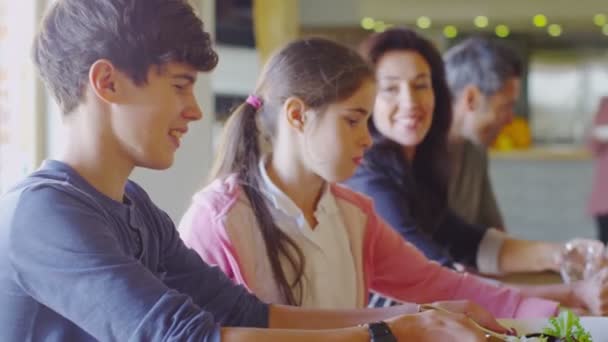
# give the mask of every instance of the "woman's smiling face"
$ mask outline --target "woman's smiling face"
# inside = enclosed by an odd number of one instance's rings
[[[425,59],[417,52],[410,50],[390,51],[380,58],[377,64],[376,71],[378,86],[378,93],[375,103],[373,117],[374,125],[382,135],[399,144],[406,147],[414,147],[421,143],[431,127],[435,102],[434,92],[432,86],[431,68]]]

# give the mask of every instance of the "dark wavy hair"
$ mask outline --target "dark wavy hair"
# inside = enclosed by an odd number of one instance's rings
[[[170,62],[184,63],[200,71],[210,71],[216,66],[218,58],[212,47],[210,35],[203,30],[203,24],[189,4],[187,0],[57,0],[46,13],[33,45],[33,59],[40,75],[64,114],[72,112],[82,99],[90,68],[98,59],[106,59],[113,63],[116,68],[126,74],[138,85],[146,84],[149,67],[156,66],[160,67]]]
[[[366,153],[365,162],[367,166],[381,172],[388,173],[400,186],[404,187],[409,198],[409,203],[412,216],[419,228],[430,233],[435,229],[447,207],[448,168],[449,164],[447,154],[447,139],[452,117],[451,96],[446,80],[444,63],[441,55],[432,43],[412,30],[405,28],[393,28],[386,31],[372,35],[362,42],[360,49],[361,54],[375,68],[386,53],[394,51],[411,51],[419,53],[429,65],[431,70],[432,87],[435,97],[435,104],[432,123],[428,133],[421,143],[417,146],[414,159],[411,163],[406,160],[402,152],[402,147],[397,143],[386,138],[376,129],[373,120],[369,120],[369,127],[374,139],[374,146]]]
[[[291,305],[300,305],[302,300],[302,280],[305,262],[303,253],[293,240],[277,227],[261,189],[263,182],[259,167],[264,142],[272,144],[280,111],[283,104],[289,97],[298,97],[308,106],[321,114],[328,105],[347,99],[357,91],[365,81],[374,80],[374,72],[356,51],[335,42],[320,38],[310,38],[293,41],[276,53],[266,64],[253,94],[262,99],[263,104],[259,109],[246,102],[240,105],[231,115],[224,129],[223,136],[211,172],[210,181],[236,173],[240,184],[252,208],[265,243],[267,253],[275,280],[286,302]],[[283,257],[296,274],[294,279],[288,280],[280,261]]]

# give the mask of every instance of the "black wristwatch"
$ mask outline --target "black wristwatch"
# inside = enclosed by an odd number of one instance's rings
[[[392,333],[388,325],[382,321],[378,321],[380,322],[368,323],[368,329],[370,336],[372,342],[397,342],[396,337]]]

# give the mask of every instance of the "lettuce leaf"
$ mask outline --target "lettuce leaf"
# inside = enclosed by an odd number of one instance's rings
[[[592,342],[590,333],[585,330],[580,323],[580,318],[570,310],[565,309],[560,312],[558,317],[549,318],[549,326],[543,330],[543,334],[549,335],[565,339],[565,341],[572,342],[576,341],[579,342]]]

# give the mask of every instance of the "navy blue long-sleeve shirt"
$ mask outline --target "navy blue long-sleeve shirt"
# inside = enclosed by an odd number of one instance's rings
[[[398,183],[388,172],[384,172],[379,168],[370,167],[364,163],[356,171],[353,177],[346,181],[345,185],[372,198],[377,212],[386,221],[408,241],[413,244],[426,255],[428,259],[434,260],[445,266],[452,267],[455,261],[469,266],[476,267],[476,259],[478,250],[486,230],[479,226],[468,224],[448,209],[435,230],[430,234],[417,226],[411,212],[407,193],[408,189]],[[386,160],[386,169],[390,168],[392,160]]]
[[[241,287],[235,285],[219,270],[204,263],[197,254],[184,246],[170,218],[153,204],[145,192],[133,182],[127,182],[124,203],[117,202],[100,193],[68,166],[56,161],[46,161],[40,169],[0,198],[0,319],[0,341],[165,341],[219,341],[219,326],[268,327],[268,307]]]

